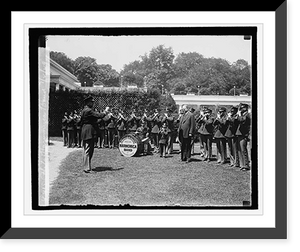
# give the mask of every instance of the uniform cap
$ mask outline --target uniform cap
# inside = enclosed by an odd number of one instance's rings
[[[219,112],[226,112],[226,108],[225,107],[221,107],[219,110]]]
[[[85,98],[84,101],[85,103],[93,101],[91,102],[94,102],[95,101],[93,97],[91,96],[89,96]]]
[[[238,107],[234,106],[232,106],[230,110],[232,112],[237,112],[238,111]]]
[[[248,104],[241,103],[240,105],[240,109],[246,108],[247,110],[248,108]]]

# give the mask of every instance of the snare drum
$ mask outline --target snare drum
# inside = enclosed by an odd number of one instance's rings
[[[143,152],[143,146],[142,139],[136,134],[126,134],[120,139],[119,146],[119,150],[122,155],[126,157],[138,156],[139,155]]]

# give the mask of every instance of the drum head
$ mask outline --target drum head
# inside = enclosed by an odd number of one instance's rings
[[[131,157],[138,153],[138,139],[134,136],[130,134],[128,134],[121,138],[121,139],[119,143],[119,150],[123,156],[127,157]]]

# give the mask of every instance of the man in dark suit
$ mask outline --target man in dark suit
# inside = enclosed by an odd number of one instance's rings
[[[94,138],[96,133],[97,123],[97,119],[102,118],[107,114],[105,113],[100,113],[96,112],[91,108],[93,108],[94,100],[92,96],[90,96],[85,99],[84,100],[85,106],[81,114],[81,123],[82,127],[81,136],[83,144],[83,158],[84,172],[89,173],[91,172],[91,160],[93,155],[94,149]]]
[[[183,109],[184,113],[180,120],[178,130],[179,140],[181,143],[181,160],[183,161],[190,162],[191,160],[191,141],[194,136],[195,130],[195,119],[193,113],[191,113],[188,109],[187,105],[183,105]]]

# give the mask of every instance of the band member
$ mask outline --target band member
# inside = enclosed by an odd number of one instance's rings
[[[217,147],[218,163],[225,164],[226,160],[226,142],[225,133],[227,129],[226,121],[226,109],[225,107],[221,107],[218,112],[217,117],[214,122],[213,124],[215,127],[215,131],[214,137],[216,140]],[[220,160],[219,158],[220,156]]]
[[[194,155],[194,146],[196,135],[196,131],[195,129],[195,134],[193,138],[191,140],[191,155]],[[191,107],[189,110],[193,115],[195,111],[195,109]]]
[[[181,109],[180,108],[178,118],[175,120],[174,125],[174,130],[176,133],[176,137],[175,141],[179,143],[179,153],[181,153],[181,142],[179,140],[179,133],[178,135],[179,130],[179,126],[182,115],[183,117],[184,111],[185,110]]]
[[[109,112],[106,118],[107,129],[108,135],[108,144],[109,148],[114,148],[115,146],[115,142],[116,126],[117,117],[116,117],[115,113],[113,114],[109,109]]]
[[[83,142],[83,158],[84,172],[89,173],[91,172],[91,160],[93,156],[94,148],[94,136],[96,132],[96,126],[97,120],[98,118],[102,118],[107,114],[103,113],[98,113],[92,110],[94,102],[94,101],[93,97],[89,96],[84,100],[85,106],[82,111],[81,114],[82,133],[81,135]]]
[[[137,129],[139,127],[139,123],[141,118],[136,115],[136,112],[134,108],[133,110],[127,122],[128,122],[128,125],[129,133],[134,133]]]
[[[181,143],[181,160],[183,161],[190,162],[191,160],[191,141],[194,136],[195,130],[195,120],[194,116],[188,109],[187,105],[183,105],[184,114],[183,115],[180,120],[178,131],[179,136],[179,140]]]
[[[147,120],[151,122],[151,138],[154,144],[155,150],[155,152],[158,152],[159,144],[159,134],[161,122],[160,116],[157,109],[155,109],[153,116],[148,118],[149,119]]]
[[[67,112],[66,113],[65,111],[64,116],[62,120],[62,126],[61,130],[62,129],[63,145],[63,146],[67,146],[68,142],[67,127],[67,123],[68,119]]]
[[[105,131],[105,128],[106,124],[104,118],[98,118],[97,121],[98,128],[97,129],[97,135],[98,139],[97,138],[98,143],[98,148],[104,148]],[[99,142],[98,140],[99,139]]]
[[[210,162],[212,158],[212,147],[213,131],[214,127],[213,126],[214,119],[211,115],[213,110],[206,108],[205,107],[203,111],[201,111],[200,115],[197,119],[197,122],[199,126],[199,130],[198,131],[200,135],[203,144],[204,152],[204,157],[203,161],[205,161]]]
[[[74,128],[75,124],[73,116],[73,112],[71,112],[68,118],[67,122],[67,126],[68,142],[68,148],[75,147],[73,146],[74,142]]]
[[[127,121],[125,117],[124,118],[123,113],[121,110],[118,114],[118,118],[116,123],[118,134],[118,142],[119,142],[121,138],[125,135],[126,131],[126,125]]]
[[[174,122],[175,120],[174,115],[173,117],[169,108],[166,108],[166,112],[162,118],[161,123],[167,122],[167,127],[169,132],[167,142],[167,146],[166,151],[169,155],[170,154],[173,152],[173,143],[176,136],[176,132],[174,130]]]
[[[149,134],[150,136],[150,129],[147,125],[147,123],[146,121],[142,121],[140,126],[135,133],[136,134],[140,137],[143,144],[143,153],[149,155],[151,155],[151,148]]]
[[[249,159],[247,147],[247,142],[249,141],[250,131],[251,121],[250,116],[248,112],[248,105],[246,104],[241,104],[239,110],[238,115],[238,125],[236,133],[238,145],[237,143],[237,146],[241,169],[239,170],[246,171],[250,170],[249,161]]]
[[[237,149],[237,141],[236,132],[238,124],[238,116],[237,111],[238,113],[238,107],[233,106],[227,116],[227,129],[225,133],[225,136],[227,140],[229,149],[230,165],[228,166],[234,166],[239,167],[239,161]]]
[[[77,114],[77,111],[75,111],[75,115],[74,118],[75,122],[76,134],[76,144],[78,148],[81,148],[81,141],[82,143],[81,136],[81,119],[80,115]]]
[[[99,130],[97,122],[95,125],[94,143],[94,148],[98,148],[98,136],[99,132],[98,134]],[[94,108],[94,111],[98,113],[98,109],[96,108]]]
[[[160,137],[159,142],[159,149],[160,157],[162,157],[166,158],[166,149],[168,142],[167,142],[168,140],[169,130],[167,126],[167,124],[165,121],[162,125],[162,126],[159,133]]]

